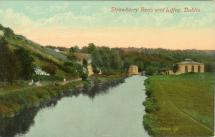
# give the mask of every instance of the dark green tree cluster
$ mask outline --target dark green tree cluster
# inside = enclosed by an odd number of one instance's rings
[[[102,72],[105,73],[110,73],[110,74],[115,72],[119,72],[122,71],[122,61],[120,56],[117,50],[111,49],[107,47],[99,47],[95,48],[92,52],[92,64],[94,68],[101,69]]]
[[[33,59],[28,52],[23,48],[19,48],[15,50],[11,50],[7,42],[4,38],[0,38],[0,81],[6,82],[10,82],[11,83],[16,80],[21,79],[22,79],[26,80],[31,78],[34,72]]]
[[[92,53],[96,48],[95,44],[93,43],[89,43],[88,46],[83,47],[81,50],[81,52],[86,53],[92,54]]]
[[[84,80],[87,80],[88,76],[88,74],[86,68],[80,64],[73,62],[65,62],[64,65],[64,70],[68,73],[72,75],[74,77],[81,77],[83,81]]]

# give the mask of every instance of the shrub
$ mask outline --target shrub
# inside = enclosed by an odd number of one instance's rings
[[[86,73],[82,73],[81,76],[82,80],[85,81],[87,80],[88,76],[88,74]]]
[[[152,112],[154,112],[158,110],[158,105],[157,107],[156,100],[153,98],[146,98],[146,99],[143,103],[143,104],[145,107],[145,111],[149,113]]]
[[[158,120],[156,116],[152,114],[147,114],[143,116],[143,123],[144,127],[148,132],[150,135],[158,135],[159,133],[159,129],[154,126],[158,125]]]
[[[158,67],[152,66],[148,66],[146,69],[146,75],[152,75],[158,72]]]
[[[56,73],[57,67],[55,65],[51,64],[47,65],[42,66],[42,69],[51,75],[55,75]]]

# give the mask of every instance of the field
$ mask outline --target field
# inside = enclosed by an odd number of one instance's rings
[[[144,116],[144,120],[143,125],[149,130],[150,134],[154,135],[168,136],[213,136],[213,126],[214,106],[214,75],[211,73],[206,73],[204,74],[187,74],[176,76],[153,76],[148,79],[146,83],[146,86],[149,98],[147,98],[153,100],[147,104],[156,104],[154,105],[149,105],[147,106],[145,102],[146,108],[157,108],[155,109],[149,109],[148,113]]]

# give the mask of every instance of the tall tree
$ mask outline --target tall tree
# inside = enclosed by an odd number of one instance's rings
[[[19,73],[20,73],[21,65],[20,67],[20,62],[14,53],[9,49],[7,41],[3,38],[0,38],[0,81],[6,82],[10,82],[11,84],[14,80],[18,79]]]
[[[23,79],[27,80],[31,78],[34,72],[34,70],[33,59],[28,51],[23,48],[20,48],[16,50],[15,53],[21,62],[21,66],[22,70],[21,71],[21,75],[20,75]]]

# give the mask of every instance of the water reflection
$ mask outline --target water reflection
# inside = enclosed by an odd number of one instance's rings
[[[81,94],[85,95],[92,99],[96,98],[94,97],[101,94],[106,94],[106,93],[111,90],[107,90],[107,89],[117,85],[124,82],[124,79],[120,79],[120,80],[111,81],[107,82],[104,84],[99,84],[99,83],[92,87],[86,87],[73,90],[68,90],[66,91],[60,96],[47,103],[42,105],[39,107],[30,109],[25,111],[18,115],[13,118],[8,118],[4,119],[0,118],[0,137],[13,137],[18,134],[24,134],[28,132],[30,128],[30,127],[34,125],[34,119],[37,114],[37,112],[41,109],[45,107],[55,107],[60,99],[66,96],[73,96],[77,97]]]

